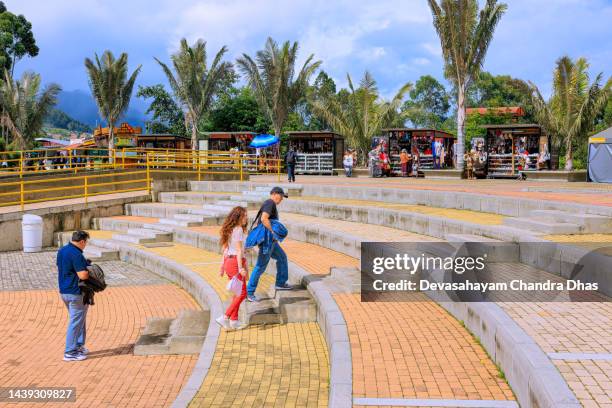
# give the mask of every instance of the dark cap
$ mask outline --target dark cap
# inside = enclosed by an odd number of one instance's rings
[[[273,187],[271,191],[270,190],[270,194],[279,194],[286,198],[288,198],[288,196],[284,191],[282,188],[277,186],[278,187]]]

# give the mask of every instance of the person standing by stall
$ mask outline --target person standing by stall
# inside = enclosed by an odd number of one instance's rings
[[[353,156],[350,151],[347,150],[343,158],[343,164],[345,172],[346,177],[351,177],[352,175],[352,171],[354,163],[353,160]]]
[[[297,159],[297,155],[294,151],[292,146],[290,146],[285,156],[285,162],[287,169],[288,178],[288,182],[295,182],[295,166]]]
[[[474,174],[473,170],[474,164],[474,151],[473,149],[469,152],[468,152],[464,155],[464,159],[466,167],[467,179],[474,179]]]
[[[407,149],[402,149],[401,153],[400,154],[400,162],[402,175],[403,177],[407,177],[408,176],[409,156],[406,150]]]

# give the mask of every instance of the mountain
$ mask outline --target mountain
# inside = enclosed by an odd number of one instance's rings
[[[99,115],[98,109],[90,92],[81,90],[75,90],[71,91],[61,91],[58,96],[58,103],[55,107],[68,115],[68,116],[93,128],[100,124],[105,124]],[[122,122],[127,122],[131,125],[144,127],[144,122],[149,119],[144,113],[148,107],[145,101],[139,98],[132,97],[127,111],[117,124],[118,125]]]
[[[74,119],[61,110],[54,108],[49,113],[46,117],[44,121],[45,126],[52,128],[56,128],[63,129],[70,131],[74,131],[79,133],[83,132],[92,133],[92,127]]]

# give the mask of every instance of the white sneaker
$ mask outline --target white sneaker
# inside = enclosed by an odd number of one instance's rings
[[[74,353],[65,353],[64,356],[63,360],[66,361],[81,361],[86,359],[88,357],[84,354],[82,354],[78,352]]]
[[[230,329],[230,322],[226,315],[222,315],[216,319],[216,322],[222,327],[226,329]]]
[[[86,347],[82,346],[78,348],[77,351],[82,354],[87,355],[89,354],[89,350]]]
[[[230,320],[229,324],[232,330],[240,330],[246,327],[247,326],[243,324],[238,320]]]

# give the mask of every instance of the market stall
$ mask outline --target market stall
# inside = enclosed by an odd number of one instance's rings
[[[589,138],[588,155],[588,181],[607,183],[612,183],[612,127]]]
[[[334,169],[342,168],[343,153],[345,148],[344,141],[344,137],[336,133],[329,131],[293,131],[288,133],[288,146],[292,146],[297,154],[297,161],[295,171],[298,174],[333,174]]]
[[[446,168],[453,167],[452,156],[455,136],[447,132],[434,129],[423,129],[395,128],[393,129],[383,129],[384,137],[386,145],[385,149],[389,152],[392,173],[396,175],[401,175],[400,156],[401,151],[405,149],[411,156],[418,155],[419,159],[419,169]],[[441,154],[440,161],[436,160],[436,147]]]
[[[189,150],[191,147],[191,137],[168,134],[139,134],[137,137],[137,147],[150,149],[152,148],[156,149]]]
[[[506,124],[502,125],[486,125],[482,126],[487,130],[486,142],[487,156],[487,178],[508,177],[518,177],[522,171],[539,170],[538,161],[545,157],[546,161],[540,164],[540,168],[550,168],[550,140],[539,125],[533,124]]]
[[[209,132],[205,133],[208,137],[208,150],[217,151],[228,151],[231,149],[237,149],[244,152],[248,151],[248,146],[256,135],[256,132],[241,131],[237,132]]]

